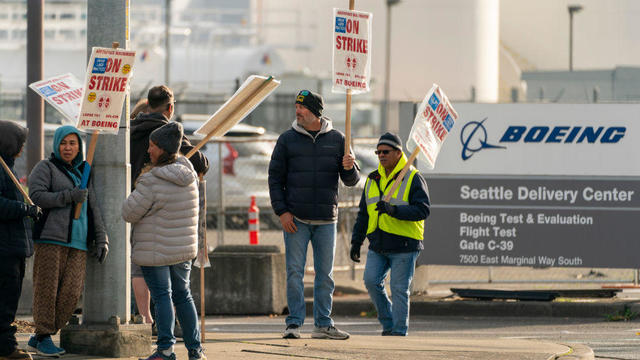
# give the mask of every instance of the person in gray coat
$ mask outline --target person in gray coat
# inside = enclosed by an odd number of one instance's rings
[[[104,262],[108,252],[108,238],[93,187],[93,181],[89,179],[88,189],[80,189],[82,173],[84,166],[81,134],[74,126],[66,125],[58,128],[54,134],[53,151],[50,158],[38,162],[28,177],[29,194],[34,203],[43,209],[43,216],[35,225],[33,235],[35,246],[33,277],[34,292],[33,315],[36,327],[35,333],[28,342],[28,348],[43,356],[56,357],[65,353],[65,349],[55,346],[51,338],[70,318],[82,293],[84,286],[87,252],[91,251],[100,263]],[[82,202],[80,217],[74,220],[75,206]]]
[[[191,162],[185,157],[178,154],[183,132],[181,123],[170,122],[160,127],[150,133],[148,151],[151,163],[144,167],[136,182],[135,189],[124,202],[121,212],[124,220],[133,224],[132,249],[132,261],[141,267],[144,279],[149,288],[155,307],[154,317],[157,325],[157,349],[146,360],[175,360],[174,346],[176,342],[174,334],[175,312],[182,327],[184,342],[189,354],[189,360],[206,359],[201,344],[196,310],[190,290],[190,282],[191,262],[197,254],[197,238],[199,203],[197,175]]]

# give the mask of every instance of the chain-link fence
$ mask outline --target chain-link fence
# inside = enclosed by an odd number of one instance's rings
[[[203,150],[209,159],[211,167],[207,175],[208,231],[208,243],[211,250],[220,244],[249,244],[248,213],[251,197],[255,196],[260,212],[260,225],[259,244],[284,246],[280,221],[271,208],[268,190],[268,166],[276,138],[273,134],[248,137],[227,137],[210,141]],[[473,286],[497,284],[504,288],[515,287],[525,284],[545,288],[551,287],[584,286],[594,287],[609,283],[637,283],[638,275],[635,269],[613,269],[589,268],[460,266],[428,265],[423,273],[423,281],[432,286],[458,284]],[[366,175],[378,166],[374,151],[377,138],[354,138],[353,147],[362,174],[360,183],[353,187],[340,186],[338,231],[334,270],[337,276],[350,277],[354,280],[359,280],[366,261],[366,243],[363,247],[361,263],[356,265],[349,259],[349,252],[352,230],[356,217]],[[313,268],[312,250],[308,247],[307,268],[310,273]],[[425,243],[428,252],[428,238]]]

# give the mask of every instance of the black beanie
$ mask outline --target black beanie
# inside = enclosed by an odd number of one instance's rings
[[[177,153],[180,147],[183,135],[183,128],[182,124],[175,122],[170,122],[153,131],[150,135],[149,139],[157,146],[169,154],[173,154]]]
[[[399,150],[402,150],[402,141],[399,136],[393,133],[389,132],[387,132],[380,137],[377,146],[381,145],[382,144],[387,145]]]
[[[323,100],[322,96],[318,94],[308,90],[303,90],[299,92],[296,98],[296,102],[304,106],[308,109],[315,115],[318,117],[322,117],[323,105]]]

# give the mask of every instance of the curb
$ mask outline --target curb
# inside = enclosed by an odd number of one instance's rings
[[[550,317],[573,318],[600,318],[604,319],[609,315],[622,314],[627,310],[633,312],[640,313],[640,301],[588,302],[549,302],[527,301],[493,301],[471,300],[436,301],[412,300],[410,306],[410,315],[415,316],[477,316],[490,317],[494,316],[503,317]],[[374,306],[369,298],[357,299],[358,300],[334,298],[332,313],[339,316],[355,316],[375,310]],[[307,311],[311,312],[313,308],[313,299],[306,299]]]
[[[559,354],[552,356],[549,360],[595,360],[595,355],[592,349],[585,345],[581,344],[561,344],[571,348],[571,351],[565,354]]]

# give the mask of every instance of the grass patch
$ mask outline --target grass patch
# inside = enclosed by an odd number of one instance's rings
[[[605,316],[608,322],[609,321],[629,321],[634,319],[638,317],[638,313],[633,311],[626,305],[624,305],[624,308],[616,313],[612,314],[606,314]]]

